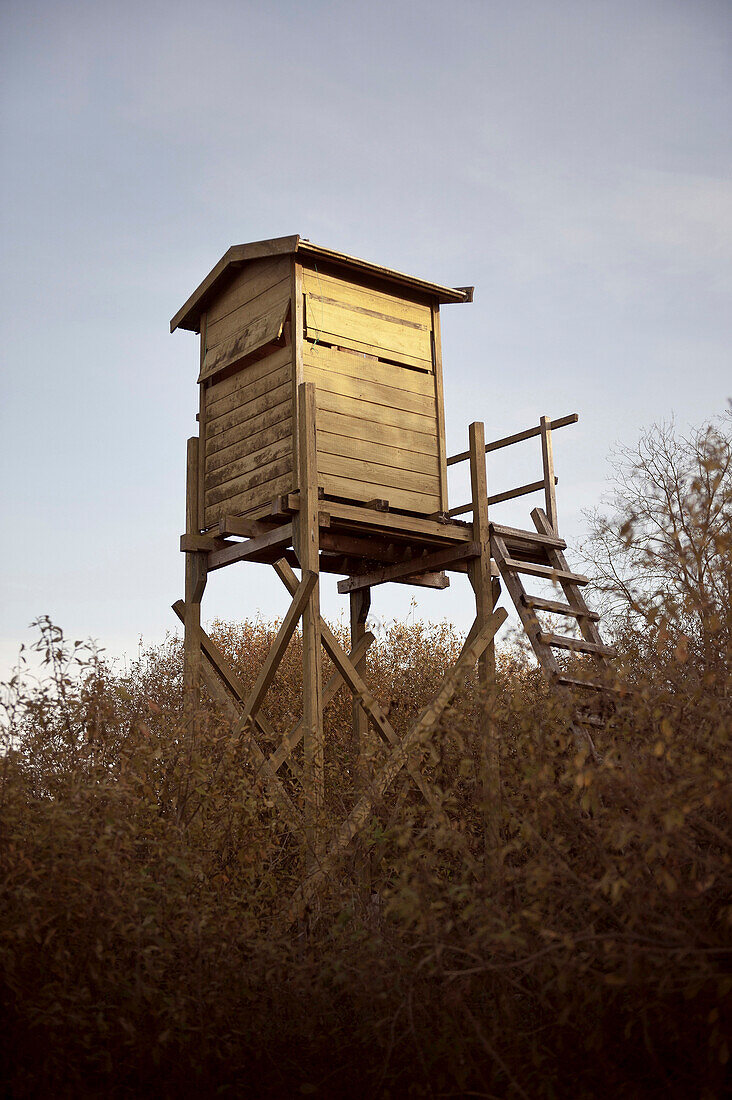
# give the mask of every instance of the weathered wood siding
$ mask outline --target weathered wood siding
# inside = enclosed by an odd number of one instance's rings
[[[387,499],[391,507],[429,515],[442,509],[439,446],[439,424],[434,366],[432,310],[428,305],[307,268],[303,273],[304,305],[303,367],[305,380],[317,384],[317,411],[318,482],[327,494],[355,500]]]
[[[205,347],[200,378],[203,389],[201,435],[204,440],[204,526],[210,526],[223,515],[245,512],[293,488],[292,347],[273,347],[271,342],[280,339],[290,300],[291,260],[285,256],[248,264],[207,312],[205,331]]]

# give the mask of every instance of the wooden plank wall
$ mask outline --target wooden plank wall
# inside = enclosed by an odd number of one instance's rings
[[[388,499],[390,507],[430,515],[443,508],[440,475],[438,408],[432,350],[432,311],[430,305],[398,298],[384,290],[356,284],[329,274],[306,269],[303,274],[305,304],[304,377],[317,386],[318,481],[327,494],[357,500]]]
[[[292,348],[288,346],[275,349],[231,374],[230,368],[204,381],[203,420],[200,433],[205,442],[204,479],[205,502],[203,523],[207,528],[225,514],[248,511],[293,487]],[[283,305],[290,300],[291,258],[284,256],[248,264],[208,310],[203,375],[217,362],[227,366],[227,355],[241,334],[267,330],[268,318],[284,316]]]

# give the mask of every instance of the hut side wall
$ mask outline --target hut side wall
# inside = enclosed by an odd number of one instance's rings
[[[210,526],[224,515],[250,511],[293,486],[292,347],[284,332],[291,293],[291,257],[283,256],[247,264],[208,310],[202,330],[205,349],[200,378],[202,389],[200,437],[205,441],[203,478],[204,498],[203,526]]]
[[[381,288],[312,269],[303,271],[304,309],[303,360],[304,380],[316,383],[318,479],[326,494],[356,500],[387,499],[393,508],[428,515],[442,510],[437,389],[433,350],[433,316],[430,304],[398,297]]]

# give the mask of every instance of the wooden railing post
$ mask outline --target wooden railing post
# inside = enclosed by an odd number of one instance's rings
[[[481,795],[484,805],[484,867],[486,875],[497,881],[500,876],[500,859],[499,852],[501,840],[500,754],[497,731],[492,715],[495,699],[495,648],[492,638],[478,660],[478,677],[480,694],[478,728],[481,768]],[[469,426],[469,444],[473,521],[473,538],[479,550],[479,556],[469,562],[468,571],[476,602],[476,625],[481,631],[491,619],[494,612],[494,592],[491,580],[491,560],[484,425],[476,421]]]
[[[548,416],[541,416],[540,421],[542,456],[544,479],[544,487],[546,507],[545,511],[554,532],[558,533],[558,529],[554,467],[551,420]]]
[[[323,728],[319,578],[312,589],[302,616],[303,674],[303,725],[305,808],[307,858],[311,868],[316,864],[321,845],[320,840],[322,811],[324,802],[324,747]],[[302,382],[298,387],[298,445],[300,502],[296,532],[296,551],[302,572],[319,573],[319,519],[317,473],[315,384]]]

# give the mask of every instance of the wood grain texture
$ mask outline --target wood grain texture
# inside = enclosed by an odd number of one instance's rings
[[[251,485],[244,491],[223,500],[215,504],[207,504],[205,514],[206,526],[210,526],[229,513],[246,513],[255,511],[271,501],[274,497],[290,492],[294,486],[294,475],[291,469],[287,469],[284,473],[277,473],[269,479],[255,485]]]
[[[413,492],[437,497],[439,492],[439,479],[436,473],[415,472],[399,467],[393,467],[359,458],[345,457],[339,454],[331,454],[318,450],[318,474],[334,474],[338,476],[367,481],[371,484],[380,486],[383,491],[374,495],[379,498],[391,499],[389,492],[393,489],[406,489]]]
[[[261,379],[275,370],[291,363],[291,354],[288,348],[281,348],[254,362],[248,363],[238,371],[223,379],[210,381],[206,387],[207,396],[210,403],[215,403],[228,396],[244,385],[250,384]]]
[[[304,292],[339,301],[355,309],[360,309],[412,323],[422,328],[430,329],[430,307],[424,303],[410,300],[406,297],[367,285],[310,268],[305,268],[303,275]]]
[[[234,457],[251,452],[264,444],[260,440],[265,436],[272,441],[292,433],[291,406],[289,402],[284,402],[256,417],[256,422],[244,421],[227,431],[214,436],[206,442],[207,468],[214,469]]]
[[[381,446],[394,447],[401,447],[408,451],[437,459],[438,442],[436,435],[426,432],[409,430],[403,423],[399,426],[339,413],[334,413],[323,408],[321,403],[318,407],[318,426],[320,431],[344,436],[350,440],[367,442]],[[357,410],[361,407],[355,404]]]
[[[316,402],[319,416],[322,411],[333,413],[337,416],[352,416],[374,423],[429,435],[433,435],[435,430],[435,420],[433,416],[408,411],[377,403],[343,395],[318,388],[316,395]]]
[[[387,363],[347,348],[331,347],[306,341],[303,352],[307,366],[331,371],[350,377],[389,386],[395,386],[400,389],[419,394],[428,398],[434,398],[434,377],[432,372]]]
[[[288,381],[264,393],[261,397],[251,400],[223,415],[214,419],[206,418],[206,435],[207,441],[213,440],[220,434],[247,425],[247,431],[257,430],[254,421],[265,413],[272,412],[284,405],[287,411],[291,411],[291,383]]]
[[[437,456],[414,452],[400,446],[389,446],[384,443],[376,444],[347,436],[319,430],[318,435],[318,454],[338,455],[353,461],[369,463],[376,462],[396,469],[429,476],[439,476]],[[399,436],[396,432],[392,438],[392,443],[398,443]]]
[[[303,736],[304,760],[303,773],[306,813],[307,864],[311,871],[317,865],[321,849],[321,816],[324,803],[324,751],[320,604],[318,582],[313,587],[302,614]],[[298,468],[300,496],[300,507],[296,523],[296,550],[303,576],[312,575],[318,580],[320,546],[317,454],[316,445],[316,410],[314,385],[304,382],[298,386],[297,396],[298,404],[299,449]]]
[[[288,362],[267,374],[250,381],[248,377],[248,370],[243,370],[237,374],[238,384],[229,394],[217,399],[215,395],[212,399],[207,398],[207,420],[213,420],[243,405],[289,381],[291,374],[291,364]]]
[[[327,495],[342,497],[348,500],[367,501],[383,495],[385,491],[384,484],[357,480],[344,476],[330,474],[322,476],[326,483],[324,487]],[[420,493],[396,488],[389,490],[391,508],[414,512],[420,515],[430,515],[436,513],[439,500],[437,494]]]
[[[243,330],[256,318],[266,316],[283,301],[289,301],[290,293],[290,284],[289,271],[286,270],[280,280],[273,285],[265,288],[253,299],[242,303],[235,309],[214,322],[210,321],[206,348],[210,352],[233,337],[236,333]]]
[[[227,287],[220,292],[209,306],[208,313],[211,324],[215,324],[244,304],[254,300],[262,293],[288,276],[292,260],[286,256],[277,256],[271,258],[250,262],[238,271]]]
[[[355,400],[365,401],[390,408],[415,413],[435,419],[435,402],[434,395],[424,395],[411,392],[396,385],[385,385],[349,375],[319,368],[306,361],[306,380],[314,382],[320,391],[329,392]]]
[[[206,509],[227,500],[238,499],[252,489],[292,471],[293,464],[292,455],[284,457],[260,467],[254,472],[232,480],[221,486],[206,491],[205,496]],[[235,512],[240,509],[231,507],[231,511]],[[211,522],[207,514],[207,525]]]
[[[266,467],[275,462],[292,456],[292,441],[290,435],[285,438],[270,442],[253,452],[228,462],[216,469],[206,472],[205,487],[206,492],[220,486],[223,490],[233,481],[238,481],[241,476]]]
[[[440,511],[447,511],[448,507],[447,454],[446,445],[443,380],[442,371],[441,333],[439,304],[433,303],[432,310],[433,358],[434,374],[434,389],[436,408],[440,487]]]
[[[207,352],[205,361],[198,381],[207,379],[261,348],[278,340],[282,333],[289,307],[289,297],[277,302],[267,313],[250,319],[229,338]]]

